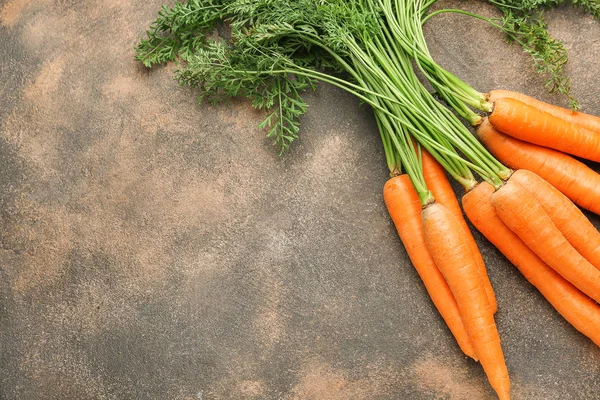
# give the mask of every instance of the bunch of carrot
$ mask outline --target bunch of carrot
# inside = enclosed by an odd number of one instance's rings
[[[478,92],[436,64],[429,54],[419,24],[408,24],[398,36],[404,49],[412,55],[435,88],[455,111],[477,127],[476,135],[492,154],[514,171],[497,183],[487,181],[468,187],[462,201],[464,212],[475,227],[509,259],[567,321],[600,347],[600,234],[574,203],[595,213],[600,213],[600,174],[566,153],[593,161],[600,162],[600,118],[550,105],[519,93],[497,90],[484,94]],[[476,267],[481,256],[470,235],[452,191],[445,197],[453,200],[442,201],[442,190],[432,187],[448,186],[443,169],[438,165],[437,179],[433,179],[431,159],[423,151],[422,166],[428,185],[441,205],[424,205],[421,215],[405,205],[412,204],[400,177],[391,178],[384,187],[384,199],[402,240],[433,301],[465,354],[481,362],[492,385],[501,399],[509,399],[509,381],[493,318],[495,303],[484,266]],[[418,19],[426,14],[416,6],[414,16]],[[486,322],[474,329],[473,318]],[[453,210],[451,218],[443,208]],[[394,13],[390,12],[385,18],[394,19]],[[408,235],[405,229],[411,229],[414,234]],[[484,113],[483,117],[471,109]]]
[[[600,143],[600,118],[550,105],[518,93],[497,90],[490,93],[489,98],[494,104],[493,112],[476,129],[477,136],[499,159],[516,170],[505,186],[517,195],[515,202],[524,211],[517,213],[508,209],[498,198],[498,192],[491,194],[489,188],[483,186],[469,193],[463,200],[465,211],[473,224],[517,266],[525,276],[574,327],[600,345],[600,307],[594,302],[600,302],[600,233],[573,202],[596,213],[600,212],[600,175],[578,160],[560,151],[570,149],[579,156],[597,160],[600,153],[594,149],[594,143]],[[491,212],[484,217],[472,207],[473,202],[488,208]]]
[[[384,185],[384,200],[401,239],[434,304],[451,331],[464,354],[481,363],[500,399],[508,399],[510,383],[500,343],[500,338],[494,320],[494,314],[497,309],[496,299],[480,253],[462,214],[458,201],[443,169],[426,151],[422,151],[422,165],[426,183],[436,200],[422,206],[407,174],[393,177]]]
[[[435,0],[368,0],[320,1],[196,0],[164,10],[138,48],[138,58],[148,65],[177,58],[178,53],[186,62],[178,74],[179,81],[197,87],[209,100],[245,94],[256,108],[275,109],[262,123],[285,149],[296,136],[300,116],[307,110],[300,93],[316,81],[327,82],[351,93],[373,108],[391,176],[384,188],[384,200],[401,239],[430,296],[463,352],[481,364],[492,386],[502,400],[510,399],[510,381],[494,317],[498,307],[483,259],[462,213],[497,247],[574,327],[600,346],[600,234],[573,203],[600,214],[600,177],[596,172],[563,152],[600,162],[600,119],[551,106],[517,93],[499,91],[482,94],[438,65],[429,53],[421,25],[443,10],[427,14]],[[420,80],[420,72],[450,107],[477,128],[476,138],[455,114],[430,93]],[[225,21],[233,28],[230,41],[207,40],[216,26]],[[446,172],[466,189],[461,206],[447,178]],[[348,73],[349,80],[322,71],[323,66]]]
[[[600,234],[578,208],[559,190],[531,170],[528,154],[545,154],[540,164],[547,169],[566,170],[560,163],[581,165],[579,169],[598,180],[600,176],[580,162],[558,151],[532,144],[524,144],[497,131],[490,121],[498,121],[509,129],[517,129],[495,108],[493,118],[483,120],[476,132],[485,144],[493,140],[500,149],[507,140],[513,147],[503,150],[513,158],[516,171],[497,188],[486,182],[475,185],[465,194],[462,201],[464,211],[474,226],[507,257],[556,309],[574,327],[600,346]],[[401,239],[431,298],[465,354],[475,360],[480,360],[492,385],[501,399],[509,398],[508,375],[500,346],[500,339],[493,320],[496,302],[482,259],[463,217],[460,207],[443,169],[426,151],[422,150],[421,162],[426,184],[437,201],[422,206],[407,175],[393,177],[384,186],[384,200]],[[587,200],[591,206],[600,203],[600,184],[590,188],[576,180],[565,186],[565,191],[574,198]],[[563,110],[584,121],[597,118]],[[532,132],[526,126],[528,119],[522,116],[521,132]],[[540,110],[537,119],[550,116]],[[518,110],[507,114],[514,117]],[[560,126],[557,122],[546,126]]]

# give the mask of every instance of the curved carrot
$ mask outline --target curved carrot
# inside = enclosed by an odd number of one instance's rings
[[[523,275],[573,327],[592,340],[596,345],[600,346],[600,306],[562,277],[545,263],[514,233],[507,227],[497,215],[491,203],[491,198],[495,188],[483,181],[462,198],[463,207],[470,221],[485,237],[501,251],[512,264],[516,266]]]
[[[596,301],[600,302],[600,271],[590,263],[571,245],[552,221],[537,199],[531,195],[518,183],[510,180],[492,195],[491,201],[496,213],[505,224],[537,255],[552,268],[580,290]]]
[[[477,263],[468,245],[465,233],[455,216],[445,207],[437,202],[425,207],[422,212],[423,230],[426,243],[430,253],[448,283],[457,302],[461,315],[489,381],[501,400],[510,398],[510,383],[498,333],[487,297],[477,267]]]
[[[570,123],[560,118],[517,100],[509,98],[499,98],[494,104],[494,109],[488,119],[494,127],[500,131],[521,140],[558,150],[594,161],[600,161],[600,134]]]
[[[600,133],[600,117],[575,111],[569,109],[556,106],[536,99],[521,93],[505,90],[492,90],[487,94],[488,100],[492,103],[501,98],[512,98],[535,107],[540,110],[551,114],[564,120],[572,124],[575,124],[594,132]]]
[[[462,211],[455,194],[448,180],[444,168],[424,149],[422,149],[422,164],[425,181],[428,188],[433,194],[437,202],[443,205],[453,213],[465,231],[468,244],[476,259],[479,272],[481,276],[485,291],[493,313],[497,312],[497,303],[493,288],[489,279],[482,256],[469,228],[464,218]]]
[[[499,159],[502,163],[513,169],[526,169],[535,173],[551,184],[578,205],[600,215],[600,175],[583,163],[570,156],[558,151],[519,140],[497,131],[485,117],[476,131],[478,137],[493,155]]]
[[[551,218],[553,222],[563,235],[574,248],[593,265],[600,270],[600,233],[580,210],[566,197],[554,187],[532,172],[525,170],[519,170],[514,173],[510,179],[518,183],[533,196],[537,199]]]
[[[387,180],[383,191],[385,203],[403,244],[414,266],[422,280],[430,297],[457,341],[459,346],[465,355],[477,360],[477,355],[463,323],[457,304],[443,276],[435,264],[425,245],[421,221],[421,205],[417,194],[407,174]]]

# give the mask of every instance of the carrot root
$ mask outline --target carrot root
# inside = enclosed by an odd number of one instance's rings
[[[510,383],[498,333],[491,308],[486,296],[477,267],[477,263],[467,243],[466,234],[455,216],[445,207],[438,203],[433,203],[422,210],[423,230],[426,244],[433,259],[445,278],[456,300],[462,317],[488,379],[500,399],[510,399]]]
[[[509,98],[499,98],[494,104],[494,109],[488,119],[494,127],[500,131],[521,140],[558,150],[594,161],[600,161],[600,134],[570,123],[560,118],[517,100]]]
[[[491,197],[495,189],[489,184],[485,182],[480,184],[463,197],[462,201],[465,212],[473,225],[493,244],[501,251],[512,264],[516,266],[523,275],[572,326],[593,341],[596,345],[600,346],[600,306],[566,280],[544,262],[513,232],[504,223],[497,215],[491,203]]]
[[[581,207],[600,215],[600,175],[583,163],[570,156],[559,151],[522,141],[500,132],[493,127],[485,117],[481,124],[476,131],[478,137],[493,155],[510,168],[517,169],[525,169],[534,172],[556,188],[575,203]]]
[[[556,106],[536,99],[521,93],[505,90],[492,90],[487,95],[488,101],[492,102],[492,103],[501,98],[510,98],[515,99],[532,106],[542,111],[546,112],[562,119],[572,124],[576,124],[588,130],[600,133],[600,117],[575,111],[565,108]]]
[[[554,187],[534,173],[526,170],[519,170],[514,173],[510,179],[520,184],[531,195],[537,199],[548,214],[555,225],[571,245],[586,259],[599,270],[600,268],[600,233],[587,218],[570,200]]]
[[[401,175],[388,180],[384,187],[384,199],[389,213],[396,227],[399,236],[432,301],[452,333],[463,353],[474,360],[478,360],[476,352],[467,332],[459,311],[456,301],[446,281],[426,248],[421,221],[421,206],[418,195],[413,186],[408,175]]]
[[[552,268],[580,290],[598,302],[600,298],[600,272],[571,245],[552,221],[537,199],[529,194],[522,186],[511,179],[491,196],[491,202],[498,216],[530,249]]]
[[[424,149],[422,149],[422,162],[424,178],[428,188],[433,194],[437,202],[443,205],[453,213],[466,233],[466,237],[468,244],[476,259],[479,273],[482,279],[487,298],[490,304],[493,313],[497,313],[497,300],[482,257],[474,238],[465,220],[459,203],[442,166]]]

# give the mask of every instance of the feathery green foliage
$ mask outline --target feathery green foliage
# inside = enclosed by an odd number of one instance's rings
[[[547,30],[547,24],[543,19],[541,13],[534,14],[527,16],[520,16],[511,10],[506,10],[499,24],[507,36],[507,41],[518,43],[532,58],[536,71],[546,78],[546,86],[553,92],[565,95],[569,98],[572,108],[577,110],[577,103],[570,93],[570,79],[565,73],[564,68],[568,60],[567,50],[561,42],[550,36]]]
[[[357,1],[328,0],[299,0],[292,2],[277,0],[191,0],[187,3],[177,3],[171,8],[164,7],[147,32],[147,37],[139,43],[136,49],[136,58],[149,67],[155,64],[170,61],[180,62],[176,77],[180,83],[200,88],[199,100],[215,103],[234,96],[242,96],[250,99],[254,107],[266,110],[267,116],[260,125],[283,153],[298,136],[300,117],[307,111],[307,105],[301,96],[304,90],[314,87],[317,80],[324,80],[345,87],[353,80],[342,81],[316,71],[327,69],[333,72],[348,71],[348,45],[355,37],[377,28],[376,16],[358,11]],[[226,25],[230,32],[227,39],[215,37],[215,28]]]
[[[318,81],[329,83],[348,91],[373,108],[379,126],[390,170],[398,171],[402,162],[423,201],[430,196],[420,172],[420,165],[412,147],[410,136],[414,137],[438,159],[450,173],[466,187],[475,183],[471,169],[493,184],[498,184],[507,170],[489,154],[454,115],[437,101],[422,85],[415,74],[410,59],[415,57],[421,60],[428,78],[439,72],[441,81],[433,87],[439,90],[450,90],[458,86],[458,96],[452,106],[463,104],[463,116],[480,118],[468,108],[481,106],[485,101],[481,94],[440,67],[429,57],[421,27],[421,18],[434,0],[425,3],[419,0],[225,0],[191,0],[162,10],[137,48],[136,57],[147,66],[169,61],[178,62],[176,77],[181,85],[189,85],[199,90],[199,101],[217,103],[237,95],[250,99],[253,106],[267,113],[260,125],[283,153],[298,136],[301,117],[308,108],[302,96],[304,91],[315,86]],[[562,67],[563,59],[549,54],[560,49],[549,42],[542,47],[533,37],[542,37],[546,25],[535,25],[531,31],[523,28],[528,20],[519,20],[517,14],[506,13],[504,21],[490,21],[500,27],[502,22],[509,37],[523,45],[538,60],[538,71],[559,75],[562,70],[546,69],[547,65]],[[413,29],[421,48],[407,37]],[[453,95],[442,92],[443,99],[452,101]],[[564,84],[556,90],[569,91]],[[343,79],[333,74],[343,72]]]
[[[561,42],[549,35],[546,22],[543,17],[543,10],[556,7],[565,4],[565,0],[487,0],[492,4],[496,5],[503,13],[503,17],[497,23],[506,34],[508,41],[518,43],[533,60],[536,71],[547,78],[546,85],[553,92],[565,95],[570,99],[571,108],[578,109],[578,102],[570,95],[570,78],[565,74],[564,67],[568,59],[567,50]],[[572,5],[581,8],[600,20],[600,0],[572,0]]]
[[[511,9],[518,12],[523,16],[531,15],[531,14],[543,9],[553,8],[565,4],[565,0],[487,0],[492,4],[497,5],[500,9],[505,10]],[[600,0],[572,0],[571,2],[573,6],[582,8],[586,12],[591,14],[596,18],[600,18]]]
[[[155,64],[176,60],[179,56],[186,61],[199,48],[206,44],[206,34],[215,28],[217,23],[223,15],[224,7],[224,1],[212,0],[190,0],[186,3],[177,2],[171,9],[165,6],[158,12],[158,17],[150,26],[146,33],[148,38],[141,40],[136,49],[136,58],[149,68]]]
[[[577,7],[581,7],[583,10],[592,15],[597,19],[600,19],[600,0],[572,0],[573,5]]]

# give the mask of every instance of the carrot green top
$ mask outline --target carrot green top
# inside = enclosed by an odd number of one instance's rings
[[[179,65],[176,75],[179,82],[199,88],[200,99],[215,103],[236,95],[250,98],[254,107],[268,111],[261,125],[283,153],[298,135],[301,116],[309,109],[301,94],[319,81],[329,83],[353,94],[374,109],[390,171],[406,170],[423,203],[431,197],[423,178],[418,154],[412,146],[411,137],[430,152],[450,174],[467,189],[476,183],[473,172],[497,187],[510,171],[484,149],[454,114],[431,95],[419,80],[410,59],[424,60],[418,64],[428,76],[443,70],[435,65],[422,45],[408,46],[411,37],[421,37],[421,15],[434,1],[424,2],[409,0],[299,0],[292,2],[281,0],[195,0],[163,9],[138,47],[136,57],[148,66],[171,60],[177,61]],[[452,107],[468,102],[478,94],[449,73],[441,73],[446,81],[434,87],[443,92],[442,88],[461,88]],[[221,22],[232,28],[227,39],[214,39],[213,33]]]

